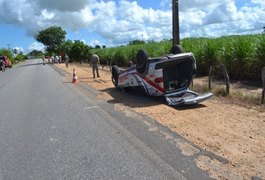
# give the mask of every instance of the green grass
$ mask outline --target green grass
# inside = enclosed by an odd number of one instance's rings
[[[195,55],[197,64],[197,75],[208,75],[209,64],[214,66],[214,74],[218,76],[223,76],[222,72],[219,70],[221,65],[224,64],[228,72],[231,79],[238,79],[259,80],[261,79],[260,74],[261,67],[265,66],[265,33],[261,34],[231,36],[215,38],[188,38],[181,40],[181,45],[186,52],[191,52]],[[137,45],[132,45],[100,49],[93,49],[92,53],[96,51],[98,52],[102,63],[105,64],[110,61],[120,66],[125,66],[129,65],[129,61],[136,62],[136,54],[139,49],[146,49],[148,52],[150,57],[156,57],[168,53],[172,46],[172,41],[167,41],[155,42]]]

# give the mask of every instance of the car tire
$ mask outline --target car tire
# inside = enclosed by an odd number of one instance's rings
[[[179,45],[174,45],[170,50],[170,54],[179,54],[184,52],[183,48]]]
[[[148,61],[149,56],[147,51],[143,49],[142,49],[138,51],[136,57],[136,69],[139,74],[144,77],[147,73],[148,67],[149,66]]]
[[[111,70],[112,72],[112,74],[111,79],[115,87],[119,86],[118,85],[119,70],[118,66],[117,65],[113,65]]]

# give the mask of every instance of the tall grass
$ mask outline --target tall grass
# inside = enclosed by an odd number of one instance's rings
[[[149,55],[149,57],[154,57],[163,55],[168,53],[171,47],[172,42],[168,41],[163,41],[158,43],[156,42],[144,44],[135,45],[131,45],[118,47],[107,48],[99,49],[95,49],[91,50],[92,53],[96,52],[99,54],[101,63],[106,64],[108,60],[112,62],[112,64],[116,64],[120,66],[125,66],[130,64],[129,61],[136,63],[136,55],[138,50],[141,49],[146,49]]]
[[[261,35],[256,36],[258,37],[257,38],[255,45],[255,58],[256,64],[255,62],[256,66],[254,67],[264,67],[265,65],[265,33]]]
[[[181,45],[185,52],[192,52],[196,57],[198,72],[197,70],[198,75],[207,75],[210,65],[214,65],[215,74],[222,76],[222,72],[217,71],[223,63],[227,69],[231,79],[252,79],[259,80],[261,67],[265,66],[265,33],[261,34],[229,36],[216,38],[188,38],[181,40]],[[129,65],[129,61],[136,62],[136,54],[139,49],[146,49],[148,52],[150,57],[155,57],[167,54],[172,46],[172,41],[163,41],[159,42],[155,42],[143,44],[100,49],[93,49],[92,52],[98,51],[102,63],[107,63],[108,60],[120,66],[124,66]]]

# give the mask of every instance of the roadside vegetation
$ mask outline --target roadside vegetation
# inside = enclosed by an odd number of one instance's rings
[[[197,75],[202,76],[208,75],[209,67],[213,65],[213,74],[218,77],[223,77],[222,64],[224,64],[231,79],[240,80],[260,80],[260,75],[261,69],[265,64],[265,34],[256,34],[254,35],[243,35],[214,38],[186,38],[181,41],[181,45],[185,52],[191,52],[195,55],[197,63]],[[101,63],[105,63],[111,60],[115,64],[122,66],[130,65],[129,61],[136,62],[135,54],[140,49],[146,49],[148,52],[150,57],[160,56],[168,53],[172,45],[172,40],[167,40],[169,41],[154,42],[143,44],[123,46],[119,47],[96,49],[91,50],[92,53],[97,51],[101,59]]]
[[[226,68],[229,78],[235,80],[250,80],[261,81],[260,71],[261,73],[261,68],[265,66],[265,32],[260,34],[246,35],[239,35],[214,38],[186,38],[181,40],[181,45],[185,52],[191,52],[195,55],[197,63],[197,76],[205,76],[209,75],[209,69],[215,77],[224,77],[223,68]],[[63,57],[66,52],[69,56],[71,61],[80,62],[88,62],[93,53],[97,52],[100,57],[101,64],[116,64],[119,66],[129,66],[131,62],[136,63],[136,54],[139,49],[146,49],[150,57],[154,57],[161,56],[168,53],[172,46],[172,40],[164,40],[160,42],[146,42],[138,40],[135,40],[125,45],[118,47],[106,47],[104,44],[101,48],[99,45],[92,47],[79,40],[72,41],[70,40],[66,40],[66,32],[61,28],[57,26],[53,26],[38,32],[35,36],[36,40],[44,44],[46,48],[46,52],[45,53],[35,50],[26,55],[21,53],[14,55],[16,52],[6,49],[1,49],[0,54],[5,54],[13,63],[21,61],[29,57],[41,57],[44,53],[46,56],[59,55]]]
[[[23,61],[28,57],[25,55],[22,54],[24,53],[15,54],[18,52],[15,50],[11,50],[3,48],[1,49],[0,50],[0,56],[4,55],[8,57],[8,59],[12,62],[10,63],[15,64]]]
[[[228,72],[231,79],[256,80],[260,80],[261,76],[260,75],[261,69],[265,64],[265,34],[256,34],[254,35],[246,35],[234,36],[222,37],[213,39],[199,38],[184,39],[182,42],[182,45],[185,51],[189,51],[194,53],[197,60],[198,74],[204,75],[208,71],[209,65],[214,65],[214,73],[219,76],[223,76],[220,72],[220,65],[224,64]]]
[[[208,87],[206,83],[202,86],[196,84],[191,88],[200,89],[201,92],[205,92],[210,90],[217,96],[227,96],[232,100],[236,102],[241,102],[245,104],[250,104],[255,105],[260,104],[260,94],[254,94],[238,91],[234,91],[234,87],[230,93],[230,82],[247,81],[251,81],[257,87],[262,86],[261,81],[261,70],[265,65],[265,33],[261,34],[231,36],[215,38],[188,38],[181,40],[181,45],[185,52],[191,52],[195,55],[197,63],[197,69],[196,76],[199,77],[208,76]],[[106,63],[116,64],[119,66],[129,66],[131,60],[134,64],[136,61],[136,54],[139,49],[146,49],[148,52],[150,57],[157,57],[168,53],[172,46],[172,40],[166,40],[159,42],[153,42],[142,44],[137,44],[118,47],[95,49],[90,50],[92,53],[96,52],[100,55],[101,63],[108,64]],[[209,85],[214,78],[219,83],[217,84],[213,82],[213,85]],[[220,86],[220,81],[222,82]]]
[[[224,75],[223,71],[225,68],[231,79],[238,80],[260,80],[261,78],[260,74],[262,66],[265,66],[265,33],[260,34],[246,35],[238,35],[215,38],[186,38],[181,40],[181,45],[185,52],[191,52],[195,55],[197,63],[197,76],[204,76],[209,75],[209,70],[216,77],[223,77]],[[125,45],[118,47],[109,47],[96,45],[95,47],[88,46],[83,42],[79,40],[73,41],[69,40],[65,40],[66,32],[58,26],[53,26],[41,31],[36,36],[36,40],[43,43],[46,47],[46,55],[59,55],[63,56],[66,52],[72,61],[79,62],[88,61],[93,53],[97,52],[100,57],[101,64],[116,64],[119,66],[129,66],[131,62],[136,63],[136,54],[139,49],[146,49],[150,57],[154,57],[161,56],[168,53],[172,46],[172,40],[166,40],[159,42],[146,42],[138,40],[135,40]]]

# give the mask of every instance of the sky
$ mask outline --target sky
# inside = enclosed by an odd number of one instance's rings
[[[20,52],[27,53],[33,50],[43,50],[44,46],[33,37],[40,31],[54,25],[59,26],[67,32],[66,40],[80,40],[92,47],[97,45],[109,47],[127,44],[131,41],[135,40],[154,41],[160,41],[166,39],[172,39],[172,0],[114,0],[110,1],[104,0],[0,0],[0,49],[5,48],[18,49]],[[265,0],[179,0],[179,6],[180,38],[195,37],[217,37],[230,35],[262,33],[265,25]]]

